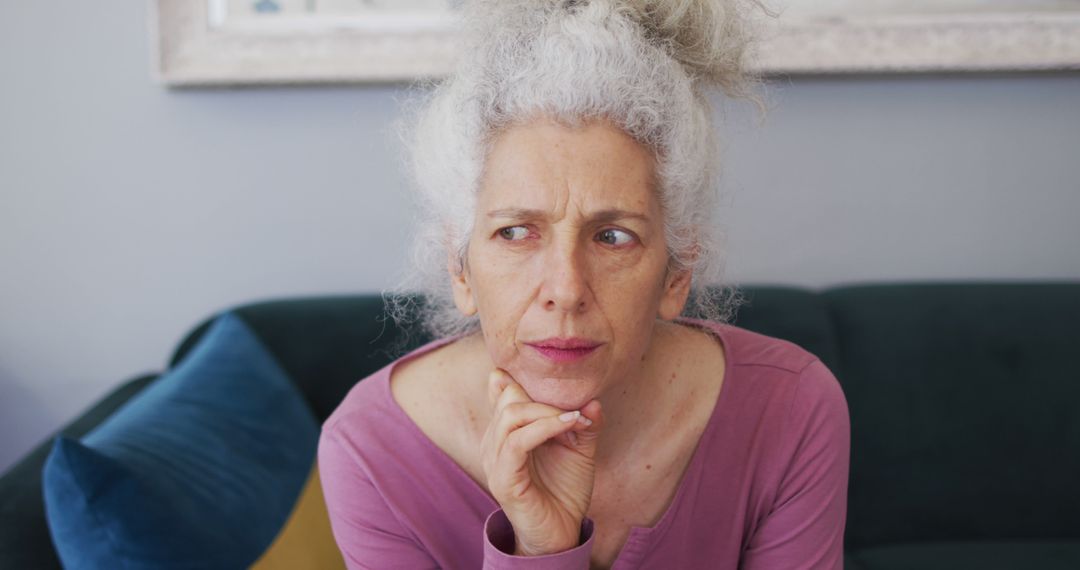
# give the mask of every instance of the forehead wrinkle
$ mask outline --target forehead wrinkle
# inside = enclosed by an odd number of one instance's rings
[[[560,173],[561,175],[561,191],[554,191],[554,202],[551,214],[553,220],[559,220],[566,217],[571,201],[571,195],[570,182],[566,174],[566,169],[562,168]]]
[[[635,200],[635,204],[625,206],[617,203],[610,206],[586,212],[583,205],[589,201],[590,196],[586,195],[577,200],[572,200],[571,194],[567,192],[564,202],[551,208],[533,208],[522,206],[497,207],[486,212],[486,218],[505,218],[518,220],[527,219],[533,219],[547,221],[557,221],[565,217],[565,212],[573,201],[575,209],[579,216],[587,222],[598,223],[608,223],[620,220],[637,220],[646,224],[652,222],[651,208],[640,209],[641,204]],[[561,199],[557,197],[556,202]],[[561,216],[560,211],[564,212]]]
[[[611,222],[623,219],[637,219],[647,223],[652,218],[644,213],[616,208],[609,208],[582,215],[587,221],[596,222]],[[487,218],[534,219],[547,219],[547,210],[511,207],[492,210],[487,213]]]

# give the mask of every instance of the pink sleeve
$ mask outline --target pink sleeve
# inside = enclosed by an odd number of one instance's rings
[[[333,535],[348,569],[426,569],[439,567],[426,551],[402,525],[360,466],[351,456],[346,446],[342,445],[332,430],[323,429],[318,446],[318,468]]]
[[[502,509],[497,509],[488,516],[484,526],[484,557],[483,570],[588,570],[593,539],[593,521],[587,517],[583,520],[579,543],[577,547],[558,553],[540,556],[512,556],[515,545],[513,528]]]
[[[843,542],[846,517],[850,445],[850,420],[846,399],[836,378],[819,359],[802,369],[783,436],[791,442],[784,449],[794,449],[780,482],[779,490],[772,510],[757,528],[742,556],[740,568],[744,570],[785,569],[843,569]]]

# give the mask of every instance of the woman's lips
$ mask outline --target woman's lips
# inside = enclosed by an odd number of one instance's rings
[[[595,351],[599,345],[589,347],[571,348],[558,348],[551,346],[546,346],[529,344],[529,346],[551,361],[558,363],[563,363],[576,361],[582,359]]]

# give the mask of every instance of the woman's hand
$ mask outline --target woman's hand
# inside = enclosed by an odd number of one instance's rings
[[[515,555],[534,556],[564,551],[578,546],[581,525],[590,504],[594,480],[594,459],[603,417],[599,400],[591,400],[579,411],[568,411],[533,401],[505,370],[495,369],[489,377],[489,401],[493,408],[492,418],[482,440],[482,463],[487,479],[489,490],[502,507],[514,530],[516,540]]]

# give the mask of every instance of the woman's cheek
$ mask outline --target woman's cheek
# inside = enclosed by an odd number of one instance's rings
[[[497,364],[506,364],[513,356],[515,351],[516,331],[521,316],[514,299],[507,295],[513,288],[504,283],[496,283],[496,287],[492,290],[486,292],[482,306],[481,320],[484,329],[492,359]]]

